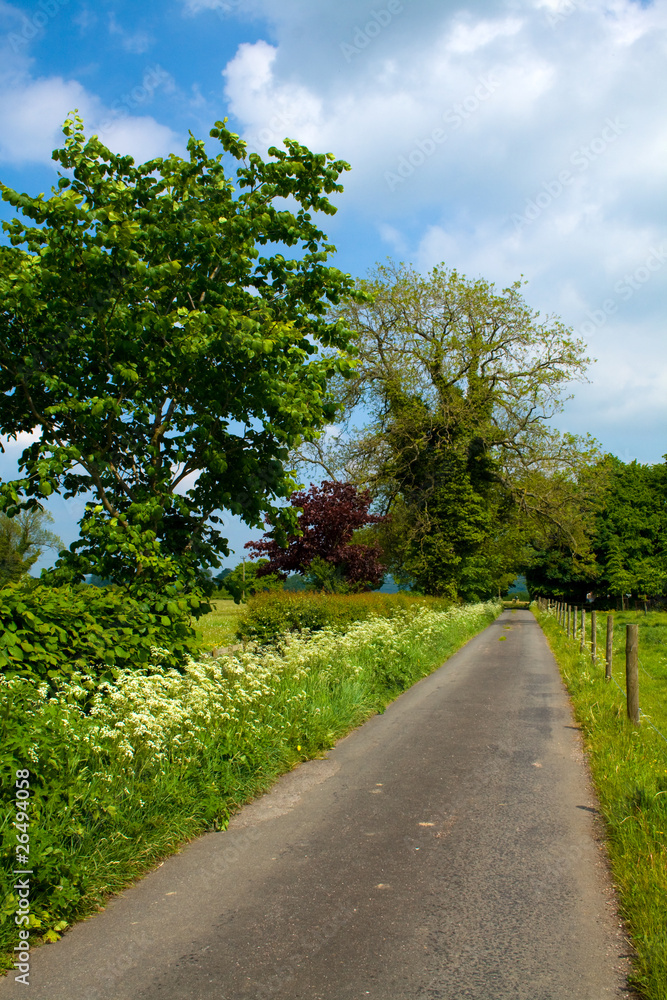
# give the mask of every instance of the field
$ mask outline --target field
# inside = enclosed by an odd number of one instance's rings
[[[244,612],[244,606],[235,604],[232,599],[211,600],[213,611],[199,620],[196,627],[202,634],[202,650],[208,650],[217,647],[224,647],[238,643],[235,634],[239,617]]]
[[[607,831],[609,855],[620,898],[621,910],[636,951],[634,985],[647,1000],[667,1000],[667,613],[615,612],[614,616],[613,680],[606,683],[604,662],[606,614],[599,612],[597,633],[598,661],[592,665],[589,647],[580,654],[578,640],[568,639],[552,613],[535,611],[559,664],[573,702],[577,720],[581,725]],[[636,726],[627,719],[625,696],[625,624],[639,623],[639,680],[641,720]]]

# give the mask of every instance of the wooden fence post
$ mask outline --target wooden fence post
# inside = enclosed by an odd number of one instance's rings
[[[596,663],[597,655],[597,632],[596,611],[592,609],[591,614],[591,660],[594,665]]]
[[[573,609],[573,638],[575,641],[577,637],[578,625],[578,608],[575,606]]]
[[[614,617],[612,613],[607,613],[607,624],[606,639],[605,676],[607,681],[611,681],[612,675],[613,645],[613,637]]]
[[[585,648],[585,614],[586,616],[585,608],[581,608],[581,612],[580,635],[580,652],[584,652]]]
[[[640,718],[639,705],[638,674],[638,624],[627,624],[626,629],[626,681],[627,711],[628,717],[633,723],[638,723]]]
[[[569,605],[570,604],[566,605],[567,613],[567,637],[569,640],[570,634],[570,607]]]

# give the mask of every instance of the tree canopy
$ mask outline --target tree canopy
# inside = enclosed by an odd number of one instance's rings
[[[572,541],[577,538],[577,513],[571,501],[577,481],[576,471],[596,453],[593,442],[556,434],[548,423],[561,407],[564,388],[574,379],[583,378],[588,362],[583,345],[557,317],[542,318],[524,302],[519,281],[501,291],[482,279],[470,280],[443,265],[422,276],[406,265],[384,264],[358,285],[359,295],[335,311],[357,334],[358,357],[353,379],[339,383],[339,418],[349,433],[339,435],[328,448],[322,440],[300,450],[300,457],[370,489],[380,510],[393,513],[392,528],[382,529],[394,576],[402,574],[427,593],[476,597],[507,585],[521,565],[522,544],[517,525],[531,519],[550,522]]]
[[[256,526],[269,514],[279,535],[293,528],[295,511],[281,503],[297,486],[285,465],[290,448],[332,419],[335,408],[327,393],[327,379],[348,372],[349,332],[343,319],[327,313],[354,290],[351,278],[326,263],[334,248],[314,221],[313,213],[335,213],[327,195],[343,190],[338,181],[347,164],[286,139],[284,149],[272,148],[266,163],[219,121],[209,134],[222,145],[220,154],[208,155],[203,141],[190,136],[186,160],[175,155],[139,164],[106,148],[95,135],[86,140],[82,121],[75,114],[65,122],[65,147],[53,152],[62,174],[50,197],[25,195],[0,184],[3,199],[17,211],[3,226],[10,245],[0,247],[0,433],[11,436],[38,430],[38,437],[22,454],[19,479],[1,485],[0,499],[7,515],[36,506],[56,490],[68,497],[93,495],[80,526],[81,536],[60,564],[60,574],[75,580],[92,573],[136,589],[158,590],[169,584],[209,587],[207,570],[228,547],[219,527],[221,511],[227,510]]]
[[[386,570],[379,560],[381,546],[376,542],[355,541],[355,533],[368,526],[385,522],[385,517],[369,513],[372,497],[368,491],[359,492],[353,484],[325,481],[319,486],[313,486],[307,491],[295,492],[290,499],[297,516],[298,534],[288,536],[286,548],[269,532],[264,540],[248,542],[245,546],[257,556],[267,557],[257,571],[258,578],[272,573],[284,580],[290,572],[296,572],[308,577],[317,589],[331,592],[368,590],[381,585]]]
[[[12,582],[16,582],[26,576],[45,548],[61,549],[63,545],[62,540],[45,525],[54,522],[52,517],[48,512],[35,509],[20,511],[13,519],[0,512],[0,586]]]
[[[237,605],[258,592],[283,590],[283,581],[273,574],[267,573],[260,577],[257,572],[269,561],[260,559],[257,563],[249,560],[239,564],[232,570],[220,576],[216,582],[223,586]]]
[[[583,477],[596,484],[593,503],[582,497],[582,504],[588,504],[585,542],[576,553],[548,532],[536,545],[527,569],[529,585],[535,593],[549,595],[567,595],[581,602],[587,592],[617,598],[663,595],[667,590],[667,464],[645,465],[635,462],[625,464],[613,456],[607,455]],[[592,492],[588,487],[585,491],[590,496]]]

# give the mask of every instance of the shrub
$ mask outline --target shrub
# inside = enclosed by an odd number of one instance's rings
[[[46,680],[54,687],[77,671],[97,677],[115,666],[148,664],[152,647],[166,647],[169,666],[176,666],[196,648],[196,634],[189,622],[186,600],[177,594],[167,594],[153,602],[131,598],[117,587],[98,588],[85,585],[74,585],[60,587],[10,585],[0,589],[0,670],[8,679],[17,676]]]
[[[386,594],[374,593],[347,595],[318,593],[301,591],[258,594],[250,599],[239,623],[237,636],[244,641],[254,641],[262,644],[275,643],[284,632],[310,631],[316,632],[328,627],[338,631],[344,631],[353,623],[367,618],[371,615],[391,617],[400,612],[413,608],[426,606],[435,610],[445,610],[449,602],[440,599],[420,597],[406,594]]]

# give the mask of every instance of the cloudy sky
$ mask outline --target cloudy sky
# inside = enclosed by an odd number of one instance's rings
[[[389,255],[425,271],[441,261],[472,277],[481,276],[503,287],[523,274],[527,301],[544,314],[556,313],[586,339],[596,363],[559,420],[561,429],[593,435],[625,461],[659,462],[667,449],[667,339],[664,332],[667,283],[667,101],[667,0],[476,0],[463,4],[439,0],[318,0],[94,0],[27,0],[22,5],[0,1],[0,177],[11,186],[34,192],[48,190],[56,174],[49,160],[67,112],[76,107],[108,146],[141,159],[183,151],[189,130],[205,138],[214,120],[224,116],[261,153],[288,134],[318,151],[330,151],[351,163],[337,215],[327,228],[338,248],[337,265],[358,276]],[[77,512],[56,501],[54,512],[62,538],[72,540]],[[13,474],[11,448],[0,471],[3,479]],[[231,532],[240,555],[241,534]]]

